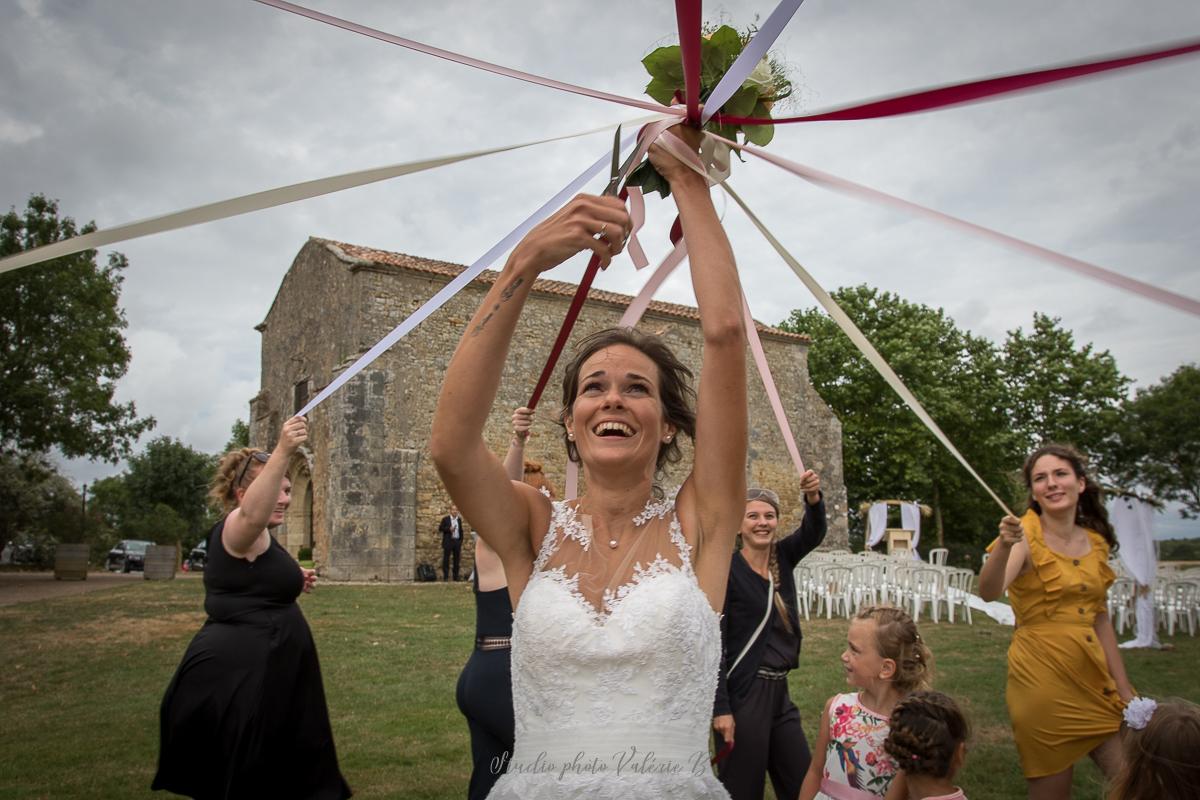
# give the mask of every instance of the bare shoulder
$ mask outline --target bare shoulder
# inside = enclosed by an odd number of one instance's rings
[[[521,481],[512,481],[513,487],[528,509],[528,518],[529,522],[528,537],[532,554],[536,555],[549,528],[553,512],[553,504],[549,497],[537,489]]]

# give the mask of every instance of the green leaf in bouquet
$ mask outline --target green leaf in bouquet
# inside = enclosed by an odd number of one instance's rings
[[[655,76],[645,88],[645,93],[656,101],[665,105],[670,105],[674,100],[676,91],[682,88],[681,84],[665,79]]]
[[[770,143],[774,135],[774,125],[746,125],[741,127],[748,143],[762,147]]]
[[[774,125],[744,125],[742,129],[747,142],[761,147],[770,143],[774,135]],[[761,100],[756,103],[750,116],[757,118],[770,118],[771,114],[766,105]]]
[[[684,82],[681,48],[677,45],[659,47],[643,58],[642,62],[647,71],[653,78],[672,83],[677,88],[682,87]]]
[[[724,69],[728,68],[742,51],[744,47],[740,34],[732,26],[722,25],[705,41],[713,48],[720,52],[725,60]]]
[[[626,181],[626,186],[639,186],[645,195],[657,191],[664,198],[670,195],[670,188],[669,184],[648,160],[643,162],[631,172]]]
[[[737,90],[723,106],[720,111],[724,115],[741,117],[750,116],[759,100],[759,96],[756,88],[743,86]]]

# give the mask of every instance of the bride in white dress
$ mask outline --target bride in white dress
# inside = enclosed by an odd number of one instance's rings
[[[615,328],[586,338],[565,372],[562,420],[568,456],[583,463],[587,492],[575,502],[553,503],[530,486],[511,481],[480,435],[495,399],[508,347],[535,277],[584,249],[593,250],[605,266],[622,248],[631,224],[622,203],[613,197],[580,196],[529,233],[514,251],[471,322],[447,370],[430,441],[434,462],[452,497],[472,526],[502,558],[514,609],[511,667],[517,742],[489,798],[729,798],[709,766],[708,733],[720,654],[719,621],[733,548],[744,506],[747,427],[745,345],[736,265],[704,180],[656,144],[649,153],[654,166],[670,183],[686,236],[703,337],[703,366],[697,394],[689,384],[690,373],[656,337]],[[694,438],[693,469],[673,500],[658,495],[654,476],[666,462],[680,459],[679,435]],[[699,143],[693,130],[671,129],[693,148]]]

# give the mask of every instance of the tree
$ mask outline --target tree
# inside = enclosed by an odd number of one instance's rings
[[[163,520],[158,534],[146,537],[164,543],[176,540],[182,531],[190,538],[197,538],[207,530],[213,514],[206,495],[217,463],[214,457],[196,450],[175,439],[164,436],[149,441],[143,452],[130,458],[123,479],[127,502],[123,523],[127,528],[135,520],[155,516],[161,506],[172,509],[176,517]],[[147,531],[149,523],[139,523],[140,528]],[[176,525],[176,519],[182,520],[183,526]]]
[[[924,501],[934,507],[933,532],[923,535],[924,543],[950,541],[975,547],[989,534],[998,514],[986,494],[918,420],[830,318],[817,309],[794,310],[780,328],[813,336],[808,365],[815,388],[842,420],[844,469],[852,514],[862,502],[893,497]],[[983,478],[998,491],[1005,492],[1017,444],[1009,428],[996,348],[988,341],[958,329],[943,311],[915,304],[865,286],[838,289],[833,295]]]
[[[1032,331],[1027,335],[1021,328],[1009,331],[1003,347],[1003,372],[1008,391],[1008,404],[1014,428],[1029,451],[1046,440],[1072,444],[1089,456],[1100,474],[1110,475],[1117,466],[1113,457],[1120,420],[1120,406],[1131,380],[1121,374],[1108,351],[1095,352],[1091,343],[1077,348],[1072,332],[1062,328],[1059,319],[1035,312]]]
[[[231,427],[230,438],[221,454],[250,446],[249,435],[249,428],[246,422],[238,417]]]
[[[31,545],[40,553],[47,553],[53,541],[82,541],[86,532],[82,516],[81,497],[69,480],[59,474],[52,463],[42,454],[0,453],[0,548],[11,541]]]
[[[127,322],[118,304],[123,269],[128,265],[124,255],[110,254],[106,268],[98,267],[94,249],[36,266],[0,274],[0,448],[8,451],[43,452],[56,445],[68,457],[84,456],[115,462],[130,454],[134,440],[155,424],[153,418],[139,418],[133,403],[118,404],[113,401],[115,382],[125,374],[131,356],[122,334]],[[92,222],[78,229],[71,217],[58,218],[58,203],[34,194],[22,216],[13,209],[0,218],[0,256],[6,256],[95,230]]]
[[[1135,397],[1125,403],[1118,472],[1125,483],[1145,485],[1159,497],[1183,503],[1181,514],[1191,519],[1200,515],[1200,368],[1196,364],[1183,365],[1159,384],[1138,391]]]

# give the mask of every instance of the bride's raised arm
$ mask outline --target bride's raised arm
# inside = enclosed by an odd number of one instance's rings
[[[446,372],[433,423],[430,446],[435,465],[450,494],[471,525],[500,556],[517,597],[528,576],[535,552],[532,536],[536,532],[539,542],[549,518],[549,504],[534,488],[510,480],[498,458],[487,447],[481,435],[494,402],[511,338],[535,278],[586,248],[598,254],[604,267],[620,251],[631,224],[623,204],[617,198],[580,195],[534,229],[517,245],[468,326]]]
[[[712,203],[707,181],[658,145],[650,150],[653,165],[669,182],[677,204],[688,249],[692,282],[699,309],[703,342],[703,359],[697,397],[697,415],[693,471],[679,492],[677,509],[688,538],[699,545],[695,565],[700,585],[715,609],[722,609],[734,542],[744,512],[747,429],[745,338],[742,314],[742,295],[733,252]],[[666,135],[678,135],[694,149],[699,146],[699,133],[679,126]]]

